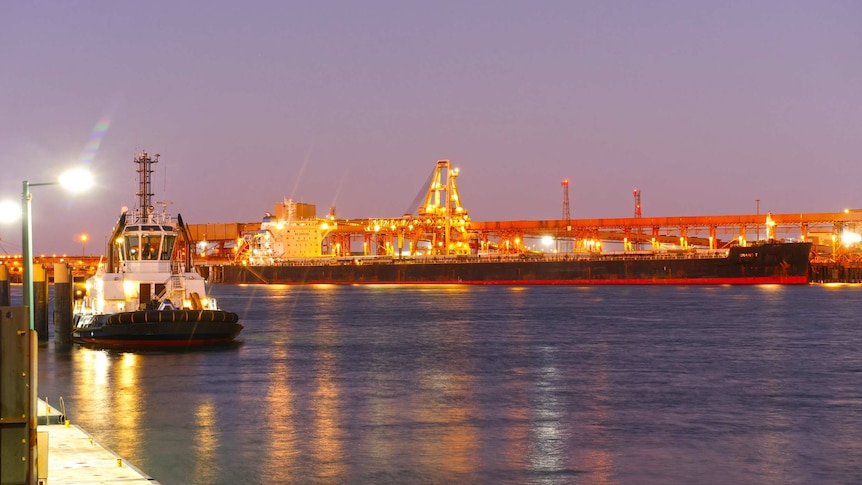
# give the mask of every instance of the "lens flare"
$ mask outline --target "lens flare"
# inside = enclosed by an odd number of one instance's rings
[[[80,161],[85,162],[92,162],[94,159],[97,153],[103,138],[109,128],[111,121],[110,116],[104,116],[96,123],[85,147],[80,157]]]

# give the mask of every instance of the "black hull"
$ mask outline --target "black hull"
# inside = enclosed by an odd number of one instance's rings
[[[72,335],[73,342],[94,346],[114,348],[195,347],[226,344],[234,340],[244,327],[238,323],[238,316],[231,312],[204,310],[166,310],[162,311],[148,311],[128,312],[97,316],[91,324],[74,328]]]
[[[772,243],[755,246],[731,248],[727,257],[709,257],[695,256],[690,253],[664,254],[633,253],[551,260],[541,259],[497,260],[493,257],[454,259],[416,262],[395,259],[361,264],[280,265],[266,266],[225,266],[215,271],[214,280],[231,284],[373,284],[807,284],[809,276],[810,243]]]

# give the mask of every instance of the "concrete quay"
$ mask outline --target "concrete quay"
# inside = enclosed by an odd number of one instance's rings
[[[88,433],[67,421],[60,411],[39,400],[38,405],[38,437],[40,450],[46,449],[42,441],[47,436],[47,479],[39,481],[48,485],[106,485],[110,484],[151,485],[159,483],[113,452],[97,442]],[[44,466],[40,464],[40,478],[43,478]]]

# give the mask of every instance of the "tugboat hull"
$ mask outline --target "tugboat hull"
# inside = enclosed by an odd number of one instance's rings
[[[101,347],[125,348],[186,347],[206,346],[230,343],[244,328],[238,322],[238,316],[233,312],[202,310],[173,310],[171,311],[138,311],[96,316],[93,322],[75,329],[72,334],[72,340],[78,343]]]

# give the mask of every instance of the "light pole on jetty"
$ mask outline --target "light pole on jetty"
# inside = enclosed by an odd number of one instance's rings
[[[38,186],[60,185],[71,192],[82,192],[90,188],[94,182],[92,176],[88,171],[81,169],[72,169],[62,174],[56,182],[31,183],[25,179],[22,183],[22,228],[23,298],[24,306],[28,306],[28,313],[29,329],[35,330],[33,287],[32,229],[32,223],[31,203],[32,197],[30,188]]]

